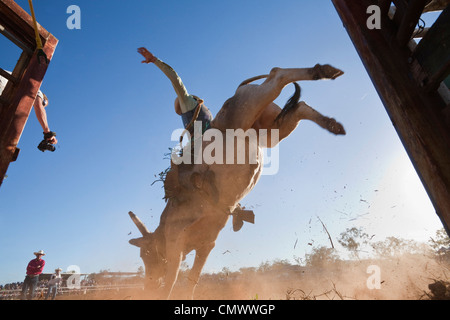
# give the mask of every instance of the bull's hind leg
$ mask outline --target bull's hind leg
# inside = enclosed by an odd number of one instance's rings
[[[317,111],[302,101],[297,104],[298,108],[295,113],[297,118],[298,116],[299,121],[303,119],[313,121],[321,127],[336,135],[345,135],[346,133],[345,129],[344,129],[343,125],[338,122],[333,118],[330,118],[321,114]]]
[[[254,125],[254,129],[258,130],[263,129],[267,129],[267,137],[261,141],[260,140],[260,145],[270,148],[274,147],[281,141],[291,134],[296,128],[301,120],[309,120],[314,122],[323,128],[336,135],[345,135],[346,133],[344,127],[334,119],[323,115],[302,101],[296,105],[296,106],[280,117],[279,116],[282,110],[280,107],[273,103],[266,109]],[[278,130],[278,139],[272,140],[272,130]]]
[[[271,73],[266,81],[269,81],[271,77],[282,78],[282,82],[286,84],[299,81],[306,80],[324,80],[326,79],[333,80],[344,74],[342,70],[335,68],[332,66],[327,64],[325,65],[316,64],[313,68],[276,68],[272,69]]]
[[[293,68],[289,69],[273,68],[265,81],[260,85],[244,85],[239,87],[234,96],[227,101],[217,115],[212,124],[212,126],[221,130],[230,129],[239,129],[247,130],[251,128],[255,122],[269,105],[279,96],[282,90],[287,84],[298,81],[329,79],[335,79],[344,73],[340,70],[328,65],[317,65],[312,68]]]

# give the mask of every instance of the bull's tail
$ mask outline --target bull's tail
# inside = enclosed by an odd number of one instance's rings
[[[295,87],[295,91],[293,95],[287,102],[280,113],[278,115],[275,119],[274,121],[275,123],[279,121],[288,114],[294,110],[300,99],[301,95],[301,89],[298,83],[294,82],[293,83]]]
[[[240,87],[248,84],[255,81],[266,78],[270,75],[261,75],[259,76],[253,77],[246,80],[241,83],[238,87]]]
[[[294,108],[298,103],[300,99],[301,95],[301,89],[297,82],[293,82],[295,89],[294,95],[289,99],[278,116],[277,115],[276,119],[273,121],[276,122],[280,120],[294,109]],[[261,79],[267,78],[270,75],[259,75],[261,76],[256,76],[248,79],[242,82],[239,86],[240,87]]]

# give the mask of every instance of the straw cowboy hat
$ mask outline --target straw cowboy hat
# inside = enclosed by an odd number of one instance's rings
[[[41,250],[37,252],[33,252],[35,253],[33,254],[37,256],[38,255],[43,255],[44,257],[45,254],[43,250]]]
[[[62,269],[60,268],[55,269],[56,273],[58,271],[62,271]]]

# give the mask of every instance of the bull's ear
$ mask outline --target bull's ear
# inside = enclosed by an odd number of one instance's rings
[[[129,242],[132,245],[139,247],[143,247],[148,241],[149,240],[145,241],[147,240],[143,237],[139,237],[141,238],[130,239]]]

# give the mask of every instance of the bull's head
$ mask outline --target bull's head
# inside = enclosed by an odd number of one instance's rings
[[[161,281],[165,274],[166,261],[165,256],[164,247],[160,245],[160,243],[154,233],[149,232],[146,226],[142,222],[134,213],[130,211],[129,214],[131,218],[141,233],[143,237],[129,240],[129,243],[140,248],[140,254],[145,266],[145,287],[149,289],[155,289],[161,286]]]

